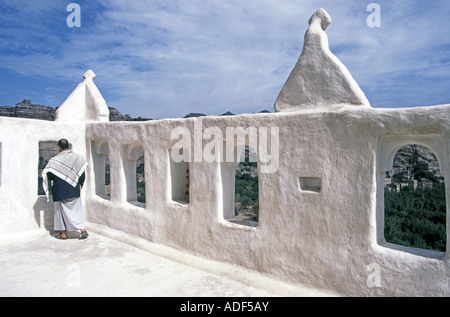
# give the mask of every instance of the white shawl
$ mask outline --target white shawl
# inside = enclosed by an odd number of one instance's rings
[[[48,203],[49,199],[49,194],[47,174],[49,172],[60,178],[70,184],[71,186],[76,187],[78,183],[79,178],[85,171],[88,165],[85,159],[79,154],[75,153],[71,150],[66,150],[59,153],[50,160],[44,169],[42,173],[43,183],[43,189],[46,194]]]

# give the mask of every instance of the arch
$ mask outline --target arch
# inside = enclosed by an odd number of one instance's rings
[[[92,141],[92,145],[93,153],[97,155],[109,155],[109,153],[108,142],[104,140],[94,140],[96,141]]]
[[[395,157],[398,151],[408,145],[420,145],[430,150],[435,156],[439,164],[440,170],[445,179],[444,186],[445,186],[446,218],[449,218],[448,193],[448,179],[446,170],[448,169],[448,159],[445,150],[444,142],[441,136],[436,134],[428,135],[393,135],[381,137],[379,142],[377,156],[377,180],[376,203],[375,221],[376,225],[375,236],[375,240],[378,245],[398,250],[421,255],[433,258],[443,258],[445,254],[443,252],[439,252],[417,248],[401,246],[386,240],[385,235],[385,178],[386,172],[392,171]],[[446,230],[445,235],[447,242],[447,247],[445,252],[448,252],[448,224],[446,224]]]
[[[110,193],[109,191],[110,179],[109,148],[108,142],[104,140],[91,140],[91,157],[93,165],[94,179],[94,186],[95,194],[100,197],[104,199],[109,199]]]
[[[131,144],[127,144],[126,147],[126,155],[128,160],[137,160],[141,157],[143,148],[141,144],[139,143],[135,143]]]
[[[222,184],[222,197],[221,212],[219,217],[225,221],[249,227],[257,227],[259,220],[259,170],[257,154],[248,141],[243,144],[236,143],[232,152],[236,154],[234,161],[229,162],[230,156],[223,152],[220,169]],[[239,214],[240,210],[249,212]]]
[[[190,198],[190,159],[185,159],[191,157],[190,148],[182,147],[176,147],[176,146],[169,149],[168,153],[169,161],[169,174],[168,191],[169,195],[168,200],[182,205],[186,205],[189,204]]]
[[[445,165],[441,163],[443,163],[443,159],[445,155],[443,151],[443,144],[439,135],[401,135],[397,136],[393,136],[383,137],[380,142],[382,145],[378,152],[381,154],[381,161],[379,161],[379,168],[385,172],[391,169],[395,156],[399,149],[410,144],[419,144],[428,148],[435,154],[439,162],[441,169],[445,169]]]
[[[127,196],[127,201],[131,203],[140,207],[145,207],[145,200],[146,196],[145,185],[145,159],[144,150],[143,146],[139,143],[132,143],[123,145],[123,165],[124,171],[126,184]]]

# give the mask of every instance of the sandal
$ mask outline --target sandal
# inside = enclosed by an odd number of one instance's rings
[[[69,238],[67,236],[63,237],[61,233],[59,235],[55,236],[56,239],[65,240]]]
[[[87,231],[85,230],[80,232],[82,233],[81,234],[80,238],[82,239],[86,239],[89,235]]]

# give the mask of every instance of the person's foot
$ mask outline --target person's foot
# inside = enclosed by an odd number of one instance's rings
[[[89,236],[88,232],[84,229],[85,230],[81,230],[81,234],[80,238],[83,239],[85,239]]]
[[[66,232],[62,231],[59,235],[55,236],[56,239],[64,240],[68,239],[67,234],[66,236]]]

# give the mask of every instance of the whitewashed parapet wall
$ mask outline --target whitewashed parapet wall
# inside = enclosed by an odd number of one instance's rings
[[[346,295],[449,295],[449,254],[397,247],[384,242],[384,175],[392,166],[393,155],[402,146],[413,143],[422,144],[435,151],[447,180],[449,176],[449,129],[450,109],[449,105],[406,109],[373,109],[345,66],[329,51],[325,30],[331,19],[323,9],[312,16],[305,38],[304,50],[275,103],[276,114],[243,115],[228,117],[205,117],[180,120],[164,120],[141,123],[97,123],[88,125],[87,136],[92,164],[109,152],[111,164],[111,197],[105,200],[91,188],[88,202],[91,221],[196,255],[245,267],[280,279]],[[230,127],[278,129],[279,163],[275,171],[268,173],[259,173],[260,218],[256,229],[227,222],[225,207],[230,195],[223,162],[190,162],[190,200],[186,205],[172,201],[170,193],[171,184],[170,151],[175,141],[171,136],[174,129],[187,129],[193,138],[186,146],[192,150],[199,137],[203,150],[211,143],[207,131],[217,127],[223,136]],[[127,173],[128,152],[135,146],[142,146],[145,152],[146,204],[144,209],[127,200]],[[90,185],[97,184],[91,173]]]
[[[71,142],[74,151],[86,155],[86,123],[94,121],[96,122],[109,121],[109,110],[102,96],[93,82],[95,75],[90,69],[83,75],[84,79],[57,110],[55,122],[39,120],[0,117],[0,202],[0,218],[0,234],[11,234],[16,232],[32,230],[37,227],[49,229],[53,227],[53,203],[47,203],[46,198],[37,196],[38,190],[38,181],[39,143],[47,141],[57,141],[62,138],[66,138]]]
[[[38,228],[51,228],[53,224],[53,204],[47,204],[46,197],[38,197],[38,177],[39,145],[40,141],[57,141],[62,138],[67,138],[73,143],[73,149],[81,153],[85,152],[85,123],[78,123],[68,124],[30,119],[10,118],[0,118],[0,235],[11,234],[34,230]]]
[[[389,109],[373,109],[348,71],[327,48],[325,30],[331,19],[323,9],[313,15],[306,35],[304,51],[282,90],[275,106],[277,113],[136,122],[102,122],[99,116],[68,137],[83,146],[90,165],[84,196],[90,226],[99,225],[194,255],[243,267],[286,282],[352,296],[450,296],[450,254],[399,247],[386,243],[383,238],[384,208],[384,174],[391,169],[394,153],[402,146],[413,143],[427,145],[436,155],[446,179],[447,211],[449,215],[450,143],[450,105],[417,108]],[[195,152],[195,143],[205,150],[211,143],[210,130],[223,135],[226,142],[226,129],[238,127],[254,131],[275,131],[265,141],[271,143],[277,139],[278,154],[266,163],[259,162],[259,220],[257,228],[230,223],[226,211],[231,193],[228,163],[193,159],[189,164],[189,203],[172,201],[171,149],[180,144],[172,138],[173,131],[189,131],[192,138],[183,144]],[[32,185],[24,189],[24,183],[35,182],[37,163],[28,162],[27,156],[37,156],[36,150],[19,150],[20,159],[14,159],[15,145],[25,133],[32,135],[26,142],[35,147],[38,141],[73,131],[73,123],[31,123],[24,126],[22,120],[0,119],[1,143],[0,199],[6,203],[7,211],[2,205],[1,216],[7,221],[0,224],[2,231],[6,231],[21,221],[27,229],[37,225],[35,219],[31,219],[33,203],[39,200]],[[133,166],[139,146],[145,151],[146,204],[133,202]],[[111,171],[111,196],[106,198],[102,193],[105,154],[109,156]],[[304,65],[308,60],[323,61],[322,66],[304,76]],[[82,106],[102,105],[102,98],[93,103],[81,98]],[[316,79],[326,87],[325,94],[318,89]],[[17,172],[10,168],[19,164],[22,168]],[[273,168],[261,170],[274,162]],[[450,219],[447,215],[447,233]]]

